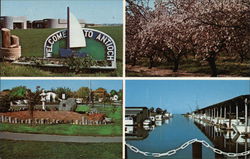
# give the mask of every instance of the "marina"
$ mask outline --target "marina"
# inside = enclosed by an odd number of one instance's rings
[[[250,133],[250,128],[249,111],[248,104],[249,106],[250,95],[243,95],[212,105],[195,111],[191,114],[187,116],[199,120],[217,127],[218,129],[222,130],[226,130],[233,131],[237,134],[239,135],[248,137]]]
[[[206,125],[202,124],[191,118],[188,118],[182,115],[174,115],[173,119],[165,120],[168,122],[162,123],[162,126],[156,126],[150,131],[143,128],[133,127],[136,131],[138,135],[144,134],[144,138],[139,138],[139,137],[134,140],[129,137],[126,137],[126,143],[132,145],[142,151],[147,152],[160,153],[164,153],[170,150],[178,148],[186,142],[195,139],[206,141],[210,145],[225,152],[236,153],[240,153],[249,150],[250,146],[249,141],[239,137],[236,139],[226,131],[222,131],[218,132],[216,128],[207,124]],[[175,159],[183,159],[181,158],[191,159],[195,158],[193,155],[193,145],[189,145],[184,149],[177,152],[171,156],[164,156],[160,158]],[[200,153],[203,159],[224,159],[229,158],[222,155],[219,155],[215,153],[210,149],[203,146]],[[127,157],[130,159],[140,159],[147,158],[151,159],[156,158],[152,156],[146,157],[139,153],[136,153],[127,148]],[[237,159],[247,159],[247,155],[243,157],[230,157]],[[200,150],[196,146],[195,151]]]
[[[241,95],[225,101],[205,107],[183,115],[177,114],[172,117],[162,121],[162,115],[156,115],[151,119],[155,119],[154,125],[149,125],[146,119],[143,123],[143,126],[137,125],[130,125],[129,128],[130,132],[126,132],[126,142],[127,146],[126,153],[128,159],[141,159],[146,157],[151,159],[155,157],[181,159],[181,158],[192,159],[224,159],[228,158],[237,159],[247,159],[248,157],[250,147],[249,130],[249,99],[250,95]]]

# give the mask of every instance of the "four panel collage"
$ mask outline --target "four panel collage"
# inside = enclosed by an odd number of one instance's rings
[[[250,159],[250,153],[250,3],[246,0],[0,0],[0,68],[1,72],[0,87],[0,159],[156,159]]]

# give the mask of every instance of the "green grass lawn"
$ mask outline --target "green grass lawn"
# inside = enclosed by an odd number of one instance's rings
[[[90,111],[90,107],[86,105],[78,105],[75,111],[81,113],[79,112],[85,113]]]
[[[69,143],[49,142],[27,141],[18,141],[4,140],[0,140],[0,158],[3,159],[117,159],[122,158],[122,143],[83,143],[85,144],[79,143]]]
[[[122,128],[121,124],[117,124],[97,125],[77,125],[67,124],[47,125],[35,125],[21,124],[17,124],[1,123],[0,126],[0,131],[4,131],[22,133],[29,133],[48,134],[66,135],[85,136],[121,136],[122,134]]]
[[[111,36],[114,40],[116,44],[117,50],[117,68],[116,70],[106,71],[98,70],[91,72],[82,72],[78,74],[76,74],[73,72],[62,72],[64,73],[57,72],[53,72],[39,68],[35,67],[23,66],[15,65],[3,62],[0,63],[0,66],[2,70],[1,72],[1,76],[100,76],[104,77],[109,76],[122,76],[122,61],[123,47],[122,43],[123,39],[123,30],[122,26],[111,26],[109,27],[93,27],[93,29],[99,30]],[[31,29],[21,30],[16,29],[18,30],[12,30],[11,33],[15,35],[19,36],[22,49],[22,56],[30,57],[34,56],[35,57],[43,57],[43,49],[44,43],[48,36],[56,31],[60,30],[62,29]]]
[[[11,34],[16,35],[20,38],[20,44],[22,48],[22,56],[28,56],[43,57],[43,49],[44,43],[48,36],[53,33],[62,29],[25,29],[27,30],[21,29],[11,30]]]

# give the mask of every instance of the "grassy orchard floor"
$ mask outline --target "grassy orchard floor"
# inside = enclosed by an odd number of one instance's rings
[[[0,126],[0,131],[5,131],[23,133],[32,133],[47,134],[68,135],[90,136],[121,136],[122,134],[122,109],[121,105],[116,107],[108,107],[102,108],[104,107],[97,108],[98,110],[103,112],[114,121],[114,123],[105,125],[77,125],[67,124],[47,125],[37,125],[17,124],[1,123]]]
[[[131,65],[127,65],[126,68],[126,76],[167,76],[171,77],[182,76],[193,76],[191,77],[200,76],[204,76],[209,77],[211,72],[210,67],[206,64],[201,64],[200,62],[189,57],[189,58],[185,60],[180,63],[178,72],[173,74],[172,69],[172,65],[170,64],[156,63],[155,64],[152,70],[148,69],[148,60],[146,59],[141,58],[141,59],[136,66],[137,67],[131,67]],[[249,60],[242,63],[237,62],[237,60],[232,58],[225,57],[221,57],[216,61],[218,72],[218,76],[225,77],[229,76],[234,77],[249,77],[250,75],[250,62]]]
[[[72,72],[60,73],[48,71],[43,70],[35,67],[25,66],[14,65],[6,62],[2,62],[0,63],[1,71],[1,76],[104,76],[102,77],[109,76],[122,76],[122,53],[123,47],[122,43],[123,39],[122,34],[122,26],[109,26],[105,27],[93,27],[91,28],[96,29],[104,32],[111,36],[114,40],[116,44],[117,50],[117,69],[113,71],[101,71],[99,70],[92,73],[82,73],[76,74]],[[28,29],[26,30],[12,30],[11,33],[20,37],[20,41],[22,48],[22,56],[33,57],[31,56],[38,57],[43,57],[43,49],[44,43],[48,36],[56,31],[61,30],[62,29]]]
[[[115,159],[122,158],[122,144],[118,143],[111,143],[107,144],[101,143],[87,143],[83,144],[77,143],[66,143],[50,142],[20,141],[0,140],[0,158],[5,159],[42,159],[98,159]]]

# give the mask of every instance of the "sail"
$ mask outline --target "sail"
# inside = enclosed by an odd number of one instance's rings
[[[69,31],[69,48],[75,48],[82,47],[86,47],[86,42],[85,37],[83,33],[83,31],[80,24],[75,16],[70,12],[69,13],[69,29],[68,27]]]

